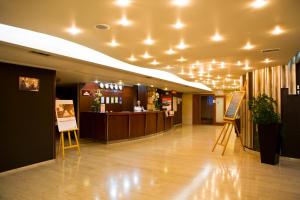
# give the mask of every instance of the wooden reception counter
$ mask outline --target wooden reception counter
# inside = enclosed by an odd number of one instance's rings
[[[146,136],[171,129],[173,125],[173,117],[166,117],[165,112],[161,111],[149,111],[145,112],[114,112],[108,113],[86,112],[80,112],[80,138],[91,138],[99,140],[108,143],[114,141],[124,140],[143,137]]]

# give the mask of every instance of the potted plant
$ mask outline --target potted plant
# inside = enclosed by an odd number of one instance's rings
[[[280,144],[280,127],[281,129],[280,121],[280,117],[278,113],[276,113],[274,107],[278,105],[275,100],[271,97],[270,97],[265,94],[259,94],[257,98],[252,98],[248,103],[249,105],[249,109],[252,113],[252,117],[253,121],[257,126],[258,133],[259,139],[260,150],[261,162],[269,164],[276,164],[279,162]]]

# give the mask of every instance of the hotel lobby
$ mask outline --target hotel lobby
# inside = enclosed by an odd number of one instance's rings
[[[0,1],[0,84],[4,86],[0,100],[0,200],[71,199],[113,200],[122,199],[139,200],[162,199],[187,200],[282,199],[289,200],[300,199],[300,34],[299,15],[300,1],[290,0],[225,0],[98,0],[76,1],[62,0],[24,1]]]

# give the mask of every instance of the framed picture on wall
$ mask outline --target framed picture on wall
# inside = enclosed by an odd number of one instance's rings
[[[106,104],[109,104],[110,102],[110,97],[106,97]]]
[[[103,95],[101,98],[101,104],[105,104],[105,97]]]
[[[115,97],[115,103],[117,104],[119,101],[118,102],[119,98],[117,97]]]
[[[122,104],[122,97],[119,97],[119,104]]]
[[[23,91],[27,91],[38,92],[39,90],[39,79],[35,78],[27,77],[23,76],[19,76],[19,90]]]
[[[114,97],[111,97],[111,104],[112,104],[116,103],[114,101]]]

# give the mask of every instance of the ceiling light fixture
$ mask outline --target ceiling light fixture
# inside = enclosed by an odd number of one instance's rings
[[[137,60],[137,58],[133,55],[132,55],[127,59],[132,62],[138,61]]]
[[[254,48],[254,44],[253,46],[250,42],[247,42],[245,46],[242,48],[245,50],[250,50]]]
[[[107,44],[112,47],[116,47],[119,46],[119,42],[118,44],[115,39],[111,39],[113,40]]]
[[[182,50],[187,48],[187,45],[185,44],[183,38],[178,45],[175,47]]]
[[[160,64],[157,60],[153,60],[150,64],[152,65],[156,65]]]
[[[172,67],[169,65],[168,66],[167,64],[166,69],[169,69],[174,68]]]
[[[276,27],[275,25],[275,27],[271,32],[272,35],[279,35],[283,33],[284,32],[281,28],[281,27],[277,25]]]
[[[237,61],[237,64],[235,65],[240,66],[242,65],[241,61]]]
[[[211,62],[212,64],[216,64],[216,62],[214,58]]]
[[[220,68],[223,69],[225,68],[225,63],[223,62],[220,63]]]
[[[183,7],[189,4],[189,0],[174,0],[172,1],[173,5],[181,7]]]
[[[126,7],[130,5],[131,1],[129,0],[116,0],[115,4],[122,7]]]
[[[172,55],[176,53],[176,51],[175,51],[171,48],[169,48],[165,53],[169,55]]]
[[[188,59],[185,59],[185,58],[181,56],[177,61],[182,62],[184,62]]]
[[[73,35],[77,35],[82,32],[81,29],[78,28],[74,25],[73,25],[65,30],[67,31],[67,32]]]
[[[152,57],[147,51],[141,56],[145,59],[148,59]]]
[[[144,44],[149,45],[153,45],[154,44],[154,40],[150,37],[152,36],[148,36],[147,39],[144,40]]]
[[[197,60],[195,63],[196,66],[199,66],[203,64]]]
[[[267,5],[268,1],[266,0],[255,0],[249,5],[252,7],[256,9],[259,9]]]
[[[211,38],[211,40],[215,42],[219,42],[223,40],[223,38],[217,31]]]
[[[262,62],[266,63],[266,64],[271,62],[272,61],[268,58],[267,58]]]
[[[185,26],[181,21],[179,18],[173,26],[175,29],[181,29]]]
[[[131,25],[131,21],[128,20],[126,16],[127,15],[123,15],[122,17],[118,22],[119,25],[126,26],[130,26]]]

